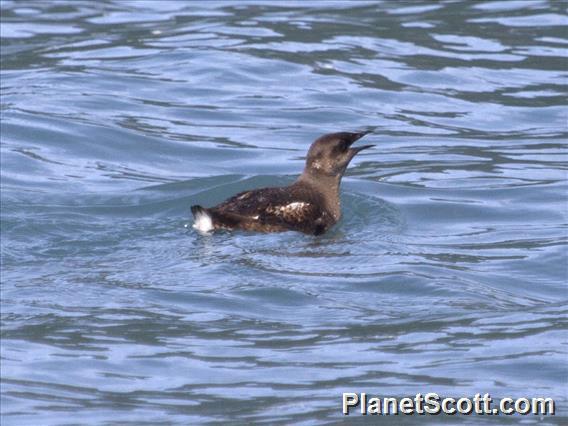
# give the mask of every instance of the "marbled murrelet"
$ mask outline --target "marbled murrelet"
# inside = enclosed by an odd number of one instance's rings
[[[197,205],[191,207],[195,220],[193,227],[201,233],[205,233],[219,229],[240,229],[259,232],[279,232],[292,230],[314,235],[322,235],[341,218],[339,190],[341,179],[351,159],[360,151],[374,145],[367,145],[354,148],[350,145],[370,132],[351,133],[341,132],[323,135],[312,144],[309,150],[304,171],[292,185],[286,187],[264,188],[242,192],[214,207],[207,208]]]

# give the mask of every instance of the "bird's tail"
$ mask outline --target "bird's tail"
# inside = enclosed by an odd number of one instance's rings
[[[191,210],[194,217],[194,221],[193,228],[199,232],[205,234],[213,230],[214,230],[213,220],[211,215],[209,211],[201,206],[195,205],[191,206]]]

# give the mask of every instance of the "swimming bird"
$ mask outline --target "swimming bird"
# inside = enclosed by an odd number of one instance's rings
[[[341,180],[350,162],[357,153],[374,145],[352,147],[352,144],[370,132],[351,133],[347,132],[325,134],[315,140],[309,149],[304,170],[294,183],[285,187],[263,188],[241,192],[216,206],[208,208],[197,205],[190,207],[194,217],[193,228],[202,233],[223,229],[230,230],[239,229],[260,232],[270,232],[297,231],[313,235],[321,235],[338,222],[341,216],[339,189]]]

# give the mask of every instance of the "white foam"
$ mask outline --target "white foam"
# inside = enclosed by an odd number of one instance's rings
[[[200,210],[201,211],[197,211],[194,219],[194,223],[192,227],[202,234],[206,234],[214,230],[214,228],[211,216],[204,211]]]

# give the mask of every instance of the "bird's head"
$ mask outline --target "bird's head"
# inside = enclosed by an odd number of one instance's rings
[[[327,134],[320,137],[313,142],[308,152],[304,174],[308,173],[313,176],[320,175],[330,177],[336,177],[341,179],[349,163],[357,153],[375,145],[365,145],[352,148],[352,144],[370,132],[348,133],[350,132],[340,132]]]

